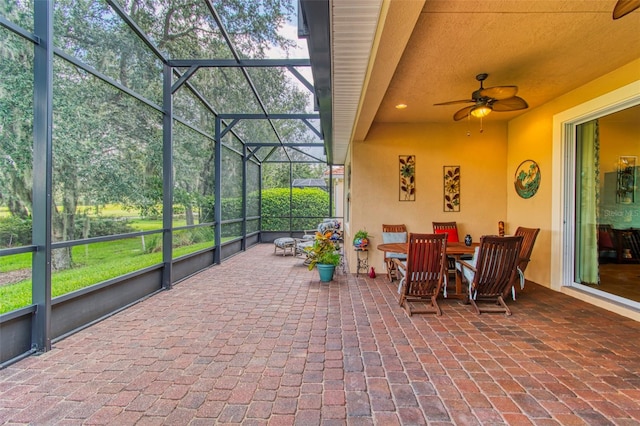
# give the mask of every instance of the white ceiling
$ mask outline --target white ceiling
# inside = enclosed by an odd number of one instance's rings
[[[519,87],[518,95],[527,101],[531,110],[551,100],[640,57],[640,9],[614,22],[610,15],[617,0],[484,0],[333,0],[331,13],[332,25],[332,72],[334,165],[344,162],[350,140],[363,140],[373,122],[453,122],[453,114],[465,105],[436,106],[432,104],[453,100],[470,99],[471,93],[480,86],[474,77],[480,73],[489,73],[485,86],[514,85]],[[525,111],[491,113],[486,120],[509,120]],[[398,111],[395,107],[399,103],[407,103],[408,109]],[[375,16],[378,24],[371,26]]]

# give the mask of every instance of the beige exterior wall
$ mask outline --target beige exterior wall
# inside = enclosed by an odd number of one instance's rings
[[[532,110],[509,122],[508,129],[508,149],[506,174],[508,179],[507,204],[507,226],[511,229],[513,224],[520,223],[541,229],[526,274],[528,279],[550,288],[551,274],[550,264],[552,237],[552,183],[556,177],[552,174],[553,132],[553,116],[564,111],[633,82],[640,77],[640,60],[638,60],[554,100],[554,101]],[[533,159],[540,165],[542,179],[540,188],[537,194],[529,199],[521,199],[513,189],[513,174],[517,166],[525,159]]]
[[[431,221],[457,221],[461,237],[470,232],[476,242],[482,234],[497,234],[497,222],[504,219],[507,233],[512,233],[519,226],[541,228],[526,275],[527,279],[542,285],[564,291],[578,298],[640,321],[640,314],[601,299],[566,288],[561,288],[562,283],[552,283],[552,247],[559,237],[553,229],[553,197],[557,197],[558,175],[553,173],[557,160],[554,156],[554,116],[638,80],[640,76],[640,59],[535,109],[529,111],[505,125],[484,122],[484,132],[480,135],[478,121],[474,120],[448,124],[396,124],[374,123],[365,141],[351,142],[347,163],[351,168],[350,203],[346,205],[351,209],[345,224],[345,252],[351,272],[355,272],[356,262],[349,237],[360,228],[368,230],[373,236],[368,260],[378,273],[384,273],[383,254],[374,248],[381,242],[381,225],[385,223],[405,223],[411,232],[432,232]],[[518,164],[527,159],[535,160],[540,165],[542,180],[538,193],[530,199],[521,199],[514,190],[514,174]],[[442,206],[442,168],[446,165],[461,165],[461,211],[457,213],[444,213]],[[417,189],[415,202],[399,202],[398,155],[416,154],[416,171]]]
[[[379,273],[384,272],[383,253],[375,249],[376,245],[382,243],[381,228],[382,223],[394,224],[405,223],[410,232],[431,233],[433,221],[457,221],[461,239],[468,233],[477,241],[481,235],[498,233],[497,222],[506,218],[506,185],[504,171],[506,167],[507,143],[507,126],[485,123],[483,132],[479,133],[479,121],[448,124],[374,124],[366,140],[352,144],[350,221],[346,224],[346,252],[351,271],[355,272],[356,263],[351,245],[351,236],[359,229],[366,229],[373,236],[368,256],[369,263]],[[461,212],[443,212],[443,167],[447,165],[459,165],[461,169]],[[399,201],[399,155],[416,155],[416,201]],[[472,135],[467,136],[468,129]]]

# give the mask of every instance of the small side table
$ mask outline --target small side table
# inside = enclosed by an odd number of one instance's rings
[[[357,264],[356,277],[362,272],[366,274],[368,270],[368,248],[355,248],[357,259]]]

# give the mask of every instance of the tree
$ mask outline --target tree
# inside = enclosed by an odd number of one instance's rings
[[[8,207],[11,214],[24,220],[31,215],[32,157],[31,141],[33,117],[33,49],[29,43],[5,31],[6,35],[0,44],[0,122],[0,202]],[[30,13],[17,5],[3,2],[0,11],[5,17],[17,22],[25,22]]]
[[[73,239],[77,210],[80,204],[94,205],[116,202],[137,210],[143,215],[157,214],[162,201],[162,113],[56,56],[54,63],[54,111],[53,134],[54,175],[53,238],[57,241]],[[55,6],[55,46],[157,104],[162,102],[162,66],[157,58],[106,3],[89,0],[57,0]],[[32,61],[29,44],[12,35],[0,47],[3,59],[0,68],[3,78],[0,84],[0,123],[2,127],[2,148],[0,160],[4,162],[0,176],[0,197],[16,216],[28,215],[31,208],[32,91]],[[231,54],[204,2],[184,0],[130,0],[122,2],[124,9],[157,46],[170,58],[230,58]],[[228,0],[215,5],[242,57],[263,58],[268,46],[275,44],[286,50],[291,44],[277,33],[292,8],[291,2]],[[210,211],[214,185],[214,159],[213,140],[189,131],[178,135],[174,154],[176,202],[183,204],[192,222],[195,202],[201,211],[200,220],[211,221]],[[201,71],[192,77],[189,85],[202,94],[212,106],[229,111],[247,112],[246,91],[228,90],[233,87],[247,87],[242,74],[234,69]],[[251,73],[266,105],[290,104],[290,109],[299,111],[306,97],[285,80],[285,70],[262,71]],[[213,135],[214,117],[185,86],[175,98],[176,113],[198,129]],[[57,250],[53,262],[55,268],[66,268],[72,264],[70,250]],[[22,3],[18,3],[7,17],[29,14]],[[246,125],[241,137],[262,137],[262,133]],[[243,161],[232,161],[230,171],[234,176]]]

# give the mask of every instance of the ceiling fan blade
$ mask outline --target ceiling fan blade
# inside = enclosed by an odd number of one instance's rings
[[[470,99],[466,100],[458,100],[439,103],[434,104],[434,106],[450,105],[454,104],[467,103],[472,103],[477,101]]]
[[[469,115],[471,110],[476,107],[476,105],[472,105],[464,108],[458,111],[454,114],[454,121],[458,121],[465,118]]]
[[[516,96],[509,98],[495,101],[491,103],[491,106],[494,111],[501,112],[513,111],[520,110],[528,108],[528,105],[526,101],[519,97]]]
[[[517,94],[518,90],[518,86],[496,86],[494,87],[485,88],[480,90],[480,96],[483,97],[494,98],[492,99],[500,100],[509,98],[513,97]]]
[[[614,8],[612,16],[614,20],[618,19],[639,8],[640,8],[640,0],[618,0]]]

